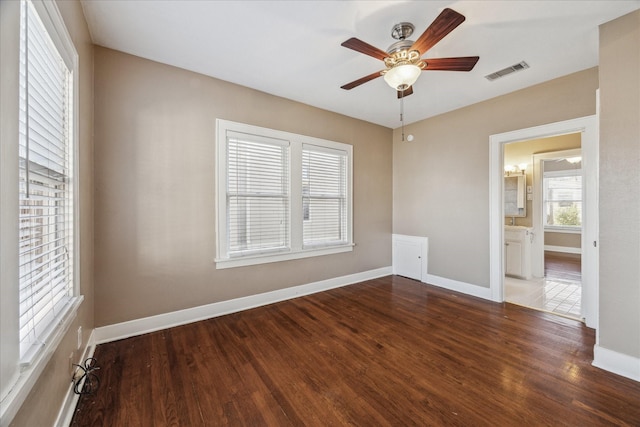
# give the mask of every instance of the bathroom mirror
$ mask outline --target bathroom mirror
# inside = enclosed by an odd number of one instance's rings
[[[504,177],[504,213],[505,217],[526,217],[526,175],[510,175]]]

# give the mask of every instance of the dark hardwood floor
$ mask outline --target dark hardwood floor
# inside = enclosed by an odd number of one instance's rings
[[[349,425],[555,426],[640,425],[640,383],[592,367],[594,332],[579,322],[509,304],[492,303],[396,276],[391,276],[99,346],[93,356],[99,361],[101,386],[96,394],[81,397],[72,422],[72,426],[334,426]]]
[[[571,280],[569,281],[581,282],[581,259],[580,255],[553,253],[555,252],[545,252],[544,257],[544,270],[545,278],[550,279]]]

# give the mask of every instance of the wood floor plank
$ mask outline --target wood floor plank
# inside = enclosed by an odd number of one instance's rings
[[[545,252],[544,257],[544,276],[548,279],[554,279],[567,280],[581,282],[581,258],[579,255],[569,254],[564,254]]]
[[[394,275],[271,305],[98,346],[94,354],[100,366],[101,387],[95,395],[81,396],[72,426],[230,426],[425,425],[493,426],[500,425],[640,425],[640,383],[592,367],[594,331],[577,321],[508,304],[498,304],[427,285]]]

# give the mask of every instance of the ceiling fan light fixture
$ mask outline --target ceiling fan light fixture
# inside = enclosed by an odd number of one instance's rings
[[[387,70],[384,74],[384,79],[390,87],[391,87],[395,90],[404,90],[414,84],[420,75],[422,70],[419,66],[412,64],[401,64]]]
[[[572,157],[564,159],[571,164],[576,164],[580,162],[581,162],[582,159],[581,156],[576,156],[578,157]]]
[[[443,38],[465,21],[465,17],[452,9],[445,8],[418,38],[414,41],[409,39],[415,27],[411,23],[403,22],[396,24],[392,30],[392,37],[398,41],[392,44],[386,52],[359,39],[352,37],[340,45],[383,61],[386,68],[341,86],[342,89],[349,90],[382,76],[390,87],[397,91],[398,99],[413,94],[413,85],[423,70],[454,71],[471,71],[479,59],[478,56],[470,57],[431,58],[427,61],[420,58],[424,54]]]

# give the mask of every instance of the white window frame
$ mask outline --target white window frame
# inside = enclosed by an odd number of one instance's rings
[[[224,163],[230,166],[222,179],[226,179],[233,174],[234,169],[238,174],[234,180],[239,187],[233,188],[233,184],[228,182],[225,186],[225,210],[222,216],[226,218],[231,208],[227,205],[231,197],[237,200],[244,198],[248,203],[262,201],[276,201],[277,209],[283,209],[284,217],[275,216],[280,220],[278,230],[269,227],[269,231],[276,233],[276,237],[265,244],[251,245],[252,226],[257,225],[251,221],[251,209],[247,210],[240,209],[243,226],[236,224],[238,233],[235,252],[232,248],[230,238],[221,240],[221,253],[228,253],[230,258],[236,257],[259,256],[290,251],[290,207],[291,201],[290,186],[290,145],[289,141],[239,132],[227,131],[225,149],[225,155],[229,147],[229,140],[237,141],[237,163],[231,167],[232,161]],[[265,158],[257,155],[255,150],[267,152],[279,159],[271,164],[263,162],[263,166],[274,166],[269,172],[270,180],[267,188],[251,179],[252,174],[264,174],[265,170],[259,170],[255,167],[251,167],[252,162],[262,162]],[[257,231],[256,236],[262,237],[262,233]],[[258,230],[265,231],[262,227],[258,226]],[[239,173],[243,169],[247,173]],[[259,210],[261,214],[266,212]],[[282,173],[276,175],[278,171]]]
[[[220,119],[216,119],[216,184],[216,268],[221,269],[253,265],[348,252],[353,251],[352,188],[353,151],[351,145],[333,141],[266,128]],[[236,132],[285,141],[289,143],[289,192],[290,196],[289,229],[290,242],[288,250],[278,253],[251,254],[231,257],[227,248],[227,151],[227,132]],[[347,152],[347,169],[346,173],[347,185],[347,219],[346,242],[333,245],[314,247],[303,247],[303,223],[304,219],[302,189],[302,151],[303,143],[334,150]]]
[[[543,197],[542,204],[543,216],[542,214],[544,231],[554,233],[581,234],[582,230],[582,225],[578,226],[556,225],[550,225],[546,223],[546,213],[547,201],[544,181],[546,178],[561,177],[566,177],[577,176],[583,179],[582,168],[554,171],[543,172],[543,178],[541,183],[542,187],[542,193]],[[581,198],[580,203],[584,206],[584,188],[582,185],[581,192]]]
[[[19,310],[17,306],[18,296],[18,198],[18,116],[19,106],[17,97],[14,105],[3,96],[2,107],[15,112],[16,123],[2,121],[11,131],[3,135],[3,154],[1,158],[2,194],[2,220],[3,241],[1,245],[2,257],[13,262],[2,262],[3,271],[1,287],[2,311],[0,315],[3,326],[2,340],[0,344],[2,348],[2,380],[0,384],[0,425],[8,425],[14,417],[34,386],[73,323],[83,298],[80,294],[79,280],[80,276],[79,216],[78,147],[79,123],[78,119],[79,91],[78,55],[55,2],[39,0],[30,0],[33,6],[60,55],[72,73],[71,100],[70,137],[73,162],[71,174],[73,205],[73,294],[70,302],[43,339],[40,349],[27,359],[20,359],[18,322]],[[7,12],[11,19],[19,19],[21,23],[17,27],[21,32],[23,15],[20,11],[20,2],[15,2],[17,9],[3,7],[3,14]],[[19,44],[20,37],[12,37],[2,43],[3,50],[19,53],[19,46],[8,45],[8,41]],[[8,209],[14,209],[16,214],[9,214]],[[9,305],[11,301],[15,301],[16,306]],[[2,82],[3,91],[8,87]],[[19,65],[17,54],[15,67]],[[18,73],[17,69],[10,71]]]
[[[337,224],[329,225],[323,218],[326,212],[314,211],[321,218],[316,221],[311,216],[313,201],[333,201],[338,203],[338,208],[340,212],[347,209],[349,194],[345,180],[348,170],[349,154],[343,150],[337,150],[323,146],[303,143],[302,146],[303,154],[302,158],[304,163],[305,152],[309,153],[307,160],[324,156],[326,160],[333,157],[332,161],[339,160],[333,167],[333,174],[332,167],[325,163],[320,164],[324,176],[310,174],[305,178],[303,163],[303,173],[301,177],[303,184],[302,202],[303,212],[303,248],[307,249],[348,244],[347,227],[347,213],[336,216],[343,221]],[[327,225],[339,234],[336,238],[329,239],[328,233]],[[313,227],[314,223],[320,224],[321,236],[315,236]],[[334,172],[341,169],[345,167],[345,175]],[[310,187],[305,192],[304,187],[305,180]],[[310,234],[307,238],[305,235],[305,228],[307,228]],[[306,166],[318,165],[315,160]],[[340,179],[325,179],[332,176]],[[323,205],[322,210],[329,208],[329,206]],[[305,210],[305,198],[308,203]],[[322,208],[317,203],[317,207]],[[337,218],[332,216],[332,220]]]

